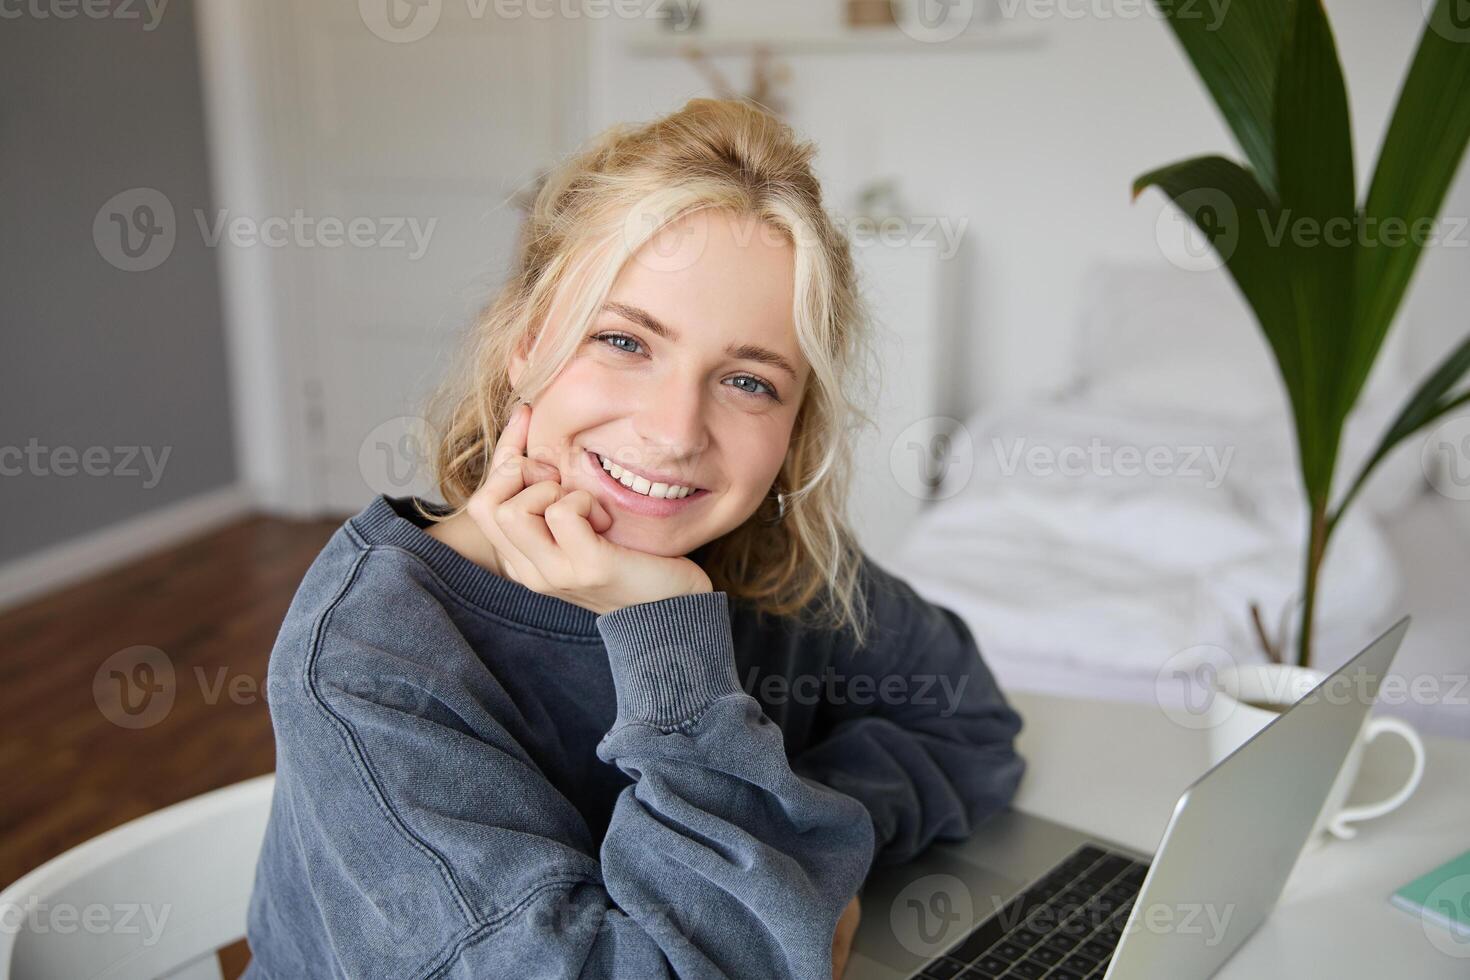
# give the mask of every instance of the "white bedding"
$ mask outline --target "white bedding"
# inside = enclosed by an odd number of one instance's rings
[[[1248,604],[1257,601],[1274,630],[1299,588],[1305,519],[1286,420],[1196,417],[1103,406],[1077,398],[968,419],[975,466],[962,487],[953,475],[891,563],[921,594],[956,611],[968,623],[1002,686],[1084,695],[1147,698],[1163,662],[1201,645],[1225,647],[1239,662],[1264,660],[1251,628]],[[1333,537],[1318,605],[1319,666],[1336,666],[1376,632],[1396,608],[1400,574],[1369,507],[1359,507]],[[1362,453],[1377,421],[1370,420],[1346,451]],[[1153,473],[1143,465],[1152,449]]]

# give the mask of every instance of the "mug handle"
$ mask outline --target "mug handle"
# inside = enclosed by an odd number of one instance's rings
[[[1425,766],[1425,749],[1418,733],[1407,723],[1393,717],[1378,717],[1369,720],[1363,744],[1371,743],[1377,736],[1386,732],[1399,735],[1408,743],[1413,755],[1412,771],[1404,786],[1387,798],[1379,802],[1343,808],[1328,824],[1328,830],[1340,840],[1349,840],[1356,836],[1357,830],[1349,824],[1383,816],[1402,805],[1416,790],[1421,780]]]

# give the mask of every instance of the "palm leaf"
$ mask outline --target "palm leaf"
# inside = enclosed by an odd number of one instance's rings
[[[1311,402],[1306,398],[1302,380],[1307,368],[1299,332],[1301,319],[1288,268],[1284,263],[1280,245],[1274,238],[1281,226],[1281,212],[1250,171],[1220,156],[1205,156],[1182,161],[1137,177],[1132,188],[1135,197],[1151,185],[1160,188],[1209,240],[1251,308],[1272,351],[1293,412],[1299,441],[1310,455],[1316,443],[1304,436],[1304,427],[1315,433]]]
[[[1311,449],[1300,456],[1309,499],[1326,503],[1347,406],[1341,391],[1354,323],[1352,309],[1355,256],[1355,183],[1348,101],[1340,64],[1321,0],[1297,0],[1282,48],[1275,95],[1275,141],[1280,204],[1285,222],[1276,260],[1286,264],[1293,294],[1301,370],[1299,394],[1309,429],[1298,442]]]
[[[1333,512],[1329,510],[1332,475],[1345,422],[1372,368],[1422,252],[1423,240],[1412,238],[1397,247],[1381,237],[1385,222],[1396,222],[1402,234],[1437,217],[1470,137],[1470,25],[1455,23],[1458,0],[1437,0],[1402,90],[1361,213],[1356,207],[1350,119],[1341,67],[1321,0],[1234,0],[1220,23],[1208,24],[1193,0],[1155,0],[1238,141],[1252,169],[1213,156],[1187,160],[1137,178],[1133,191],[1159,185],[1215,246],[1267,338],[1290,398],[1309,513],[1299,659],[1310,666],[1314,599],[1330,532],[1365,480],[1396,445],[1449,411],[1470,402],[1470,393],[1451,393],[1470,368],[1469,338],[1416,390]],[[1229,234],[1218,238],[1223,200]],[[1319,236],[1314,242],[1299,238],[1298,229]]]
[[[1289,3],[1284,0],[1235,0],[1218,16],[1196,0],[1155,0],[1235,136],[1268,196],[1276,197],[1276,159],[1273,120],[1276,77],[1282,43],[1288,21]]]
[[[1470,336],[1467,336],[1421,384],[1386,431],[1337,507],[1331,521],[1334,526],[1373,471],[1401,442],[1462,405],[1470,404],[1470,392],[1453,393],[1453,389],[1470,371]]]
[[[1410,281],[1422,250],[1422,244],[1411,239],[1397,246],[1386,242],[1385,221],[1404,229],[1437,216],[1470,139],[1470,30],[1453,19],[1455,0],[1440,0],[1433,10],[1400,95],[1378,159],[1363,215],[1365,238],[1376,244],[1360,249],[1355,322],[1347,385],[1352,392],[1362,389]]]

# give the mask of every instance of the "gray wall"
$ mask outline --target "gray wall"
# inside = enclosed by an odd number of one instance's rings
[[[156,20],[146,4],[121,5],[137,19],[91,19],[72,4],[5,5],[22,16],[0,21],[0,326],[0,562],[236,481],[216,256],[198,231],[195,208],[212,215],[193,8],[186,0],[170,0]],[[168,228],[167,214],[155,206],[151,223],[136,206],[159,200],[135,194],[104,213],[94,237],[99,211],[115,194],[144,187],[162,194],[174,210],[172,250],[166,234],[144,239],[135,227]],[[125,271],[108,260],[129,265],[114,214],[135,223],[132,241],[142,263],[162,262],[145,271]],[[79,11],[72,19],[34,17],[32,7]]]

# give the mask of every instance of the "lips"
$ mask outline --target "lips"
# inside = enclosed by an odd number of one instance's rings
[[[599,497],[625,511],[649,517],[670,517],[681,513],[689,507],[697,504],[711,494],[707,489],[699,489],[680,499],[655,498],[643,495],[625,486],[604,469],[596,453],[589,450],[584,453],[584,457],[599,487],[603,492]]]
[[[665,474],[659,474],[643,470],[620,462],[605,454],[601,454],[593,450],[593,455],[598,458],[598,463],[608,469],[603,460],[612,465],[610,469],[623,471],[614,475],[613,479],[621,481],[621,477],[624,473],[647,481],[650,485],[662,483],[670,487],[687,487],[693,490],[703,489],[683,479]]]

